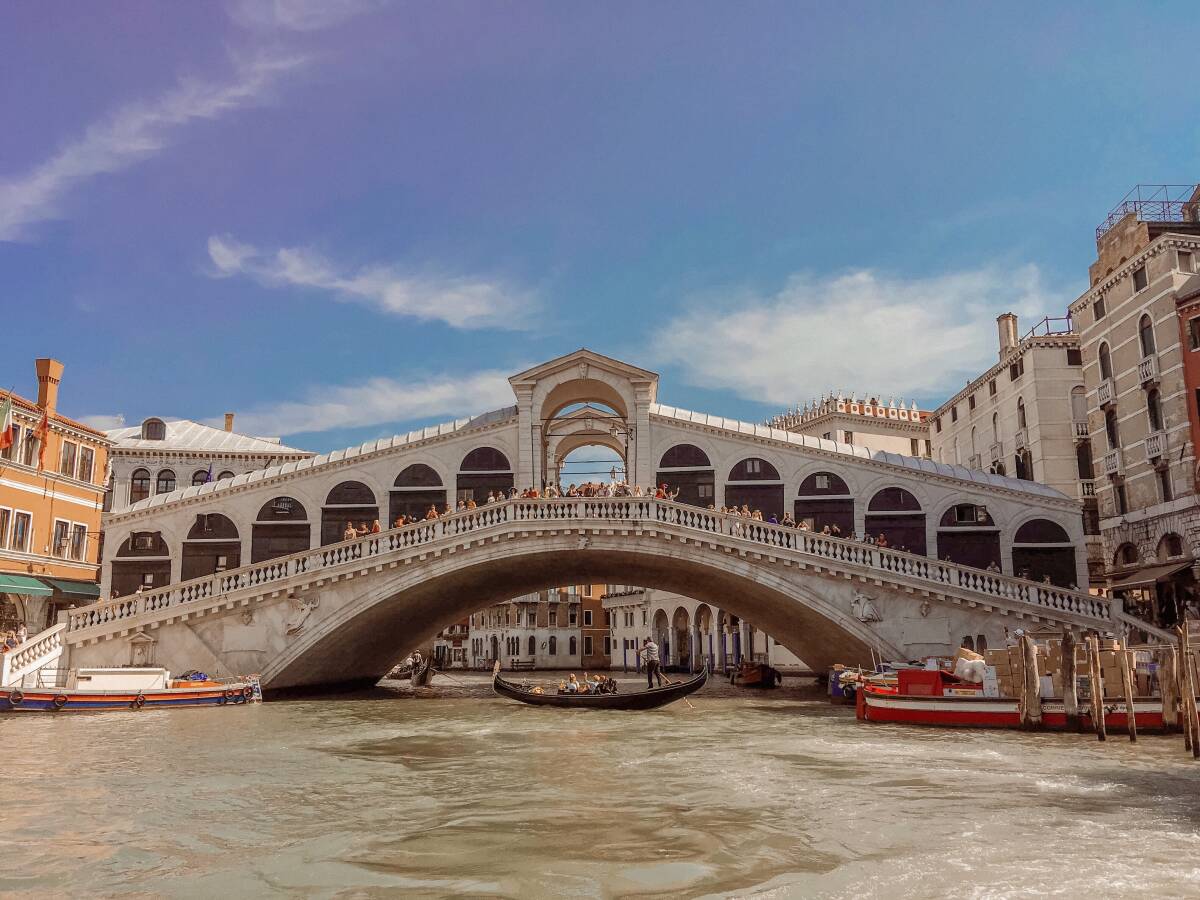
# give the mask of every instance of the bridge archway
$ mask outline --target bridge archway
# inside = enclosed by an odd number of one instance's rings
[[[736,463],[729,472],[725,488],[725,505],[731,507],[748,507],[751,511],[760,510],[764,519],[769,521],[773,515],[778,520],[784,516],[784,484],[776,464],[762,457],[745,457]]]
[[[198,515],[183,544],[181,558],[181,580],[188,580],[236,568],[241,565],[241,545],[239,530],[230,518],[218,513]]]
[[[665,541],[631,545],[615,535],[608,544],[598,535],[583,547],[576,536],[560,535],[509,546],[500,554],[487,541],[428,563],[424,568],[402,567],[377,573],[357,587],[352,581],[318,626],[301,634],[262,667],[264,683],[273,688],[355,681],[374,682],[391,668],[401,641],[414,646],[479,609],[566,583],[632,583],[690,597],[711,607],[729,611],[732,655],[740,653],[737,631],[743,616],[816,668],[838,661],[869,660],[871,647],[886,655],[898,652],[849,612],[849,603],[836,600],[830,589],[849,591],[819,576],[762,567],[750,558],[715,553],[700,546]],[[690,654],[690,647],[679,642],[670,613],[660,610],[651,622],[650,633],[661,646],[663,662]],[[683,641],[690,639],[691,621],[682,629]]]
[[[1068,587],[1074,584],[1076,579],[1076,550],[1065,530],[1058,524],[1043,518],[1032,518],[1020,525],[1015,534],[1012,548],[1013,568],[1016,575],[1033,581],[1042,582],[1048,579],[1050,583],[1060,587]]]
[[[406,521],[418,521],[424,518],[430,507],[434,507],[440,512],[446,504],[446,492],[441,475],[432,466],[425,463],[413,463],[404,468],[397,476],[389,493],[389,521],[394,527],[400,516],[404,516]]]
[[[288,555],[309,549],[311,540],[311,527],[306,509],[300,501],[290,496],[278,496],[260,507],[252,527],[251,562],[255,563]]]
[[[664,452],[659,460],[656,475],[656,484],[667,484],[671,491],[679,491],[677,501],[700,507],[715,505],[715,469],[707,452],[697,445],[690,443],[680,443],[672,446]]]
[[[847,483],[840,475],[829,471],[820,471],[808,475],[800,484],[794,506],[794,515],[797,523],[807,522],[810,530],[820,532],[826,527],[837,530],[841,535],[848,536],[855,532],[855,500]]]
[[[865,520],[866,533],[878,539],[881,534],[885,537],[889,548],[902,549],[918,555],[927,555],[925,513],[920,503],[913,493],[901,487],[885,487],[875,492],[868,504]]]
[[[364,482],[356,480],[348,480],[340,483],[330,490],[322,507],[321,530],[321,545],[326,545],[341,542],[348,524],[358,527],[365,523],[369,529],[374,520],[379,518],[378,502],[373,490]]]
[[[473,449],[465,455],[460,463],[456,481],[456,492],[455,503],[473,501],[477,506],[487,503],[488,494],[498,492],[506,496],[514,484],[514,474],[508,458],[501,450],[491,446],[482,446]]]
[[[998,572],[1002,567],[1001,531],[984,506],[967,503],[958,503],[947,508],[940,517],[937,534],[937,555],[939,559],[963,564],[982,569],[994,567]]]
[[[124,596],[135,593],[139,587],[150,588],[162,587],[171,581],[171,553],[167,542],[161,531],[141,532],[134,531],[120,546],[112,564],[111,593],[115,596]]]

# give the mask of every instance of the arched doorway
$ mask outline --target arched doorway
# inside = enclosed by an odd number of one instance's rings
[[[690,617],[686,609],[679,606],[672,615],[671,630],[671,638],[674,648],[670,659],[671,665],[683,671],[691,671],[692,658],[693,654]]]
[[[357,528],[365,523],[369,527],[379,516],[377,500],[371,488],[362,482],[354,481],[343,481],[330,491],[322,508],[321,531],[321,546],[341,542],[348,523]]]
[[[985,507],[972,504],[957,504],[947,509],[940,518],[937,536],[937,555],[939,559],[983,569],[993,568],[998,572],[1002,566],[1001,552],[1000,529],[990,517]]]
[[[796,523],[807,522],[810,530],[821,532],[827,525],[832,531],[835,527],[841,535],[848,536],[855,531],[854,512],[854,499],[845,481],[837,475],[829,472],[819,472],[807,476],[800,485],[794,507]]]
[[[927,550],[925,514],[915,496],[907,490],[897,487],[889,487],[880,490],[870,499],[865,519],[865,531],[877,540],[882,534],[889,548],[903,550],[920,555],[925,555]]]
[[[125,596],[136,592],[139,587],[149,589],[161,587],[171,582],[171,559],[169,547],[160,532],[134,532],[120,547],[111,565],[110,589],[113,596]]]
[[[777,519],[782,518],[784,509],[783,483],[779,473],[774,465],[762,458],[750,457],[740,461],[730,470],[725,490],[725,506],[746,506],[752,510],[761,510],[764,519],[769,520],[773,515]]]
[[[701,603],[697,608],[694,615],[694,641],[695,651],[693,663],[693,670],[698,669],[706,664],[712,672],[716,667],[715,653],[716,651],[713,631],[714,627],[713,615],[710,606]]]
[[[678,502],[704,507],[715,504],[715,471],[706,452],[692,444],[678,444],[667,450],[661,457],[656,475],[656,484],[667,484],[672,492],[678,490]]]
[[[670,625],[666,611],[661,608],[655,611],[652,622],[652,638],[659,648],[660,662],[665,666],[670,661],[672,643],[670,633]]]
[[[261,507],[252,526],[251,562],[256,563],[301,552],[309,549],[311,528],[305,507],[292,497],[280,496],[269,501]]]
[[[218,513],[198,515],[183,544],[181,559],[181,579],[185,581],[226,571],[241,565],[241,544],[237,527],[228,517]]]
[[[1065,530],[1057,524],[1045,519],[1033,519],[1020,526],[1015,535],[1013,546],[1013,561],[1014,575],[1038,582],[1046,581],[1060,587],[1069,587],[1076,584],[1076,550]]]
[[[461,461],[457,478],[455,503],[473,500],[478,506],[486,503],[489,492],[499,492],[505,496],[514,485],[514,476],[507,456],[496,448],[486,446],[473,449]]]
[[[436,508],[440,513],[446,503],[446,492],[439,474],[429,465],[415,462],[402,470],[396,478],[389,494],[389,524],[393,528],[401,515],[408,521],[417,521],[423,519],[431,506]]]

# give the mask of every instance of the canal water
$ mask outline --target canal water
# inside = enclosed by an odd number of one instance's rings
[[[1145,738],[1137,745],[1072,736],[953,732],[858,724],[849,709],[829,707],[810,686],[757,694],[714,683],[686,703],[647,713],[565,712],[525,707],[493,697],[483,676],[442,677],[419,697],[407,685],[388,685],[355,697],[270,703],[248,707],[61,716],[8,716],[0,720],[3,772],[0,821],[0,895],[226,898],[257,897],[663,897],[1197,897],[1200,890],[1200,765],[1183,756],[1181,739]]]

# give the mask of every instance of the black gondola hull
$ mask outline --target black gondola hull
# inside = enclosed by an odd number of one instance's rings
[[[506,681],[496,674],[493,681],[494,691],[500,696],[530,705],[563,708],[625,710],[643,710],[661,707],[681,699],[703,687],[709,675],[706,668],[697,675],[686,681],[649,690],[626,694],[563,694],[553,693],[535,694]]]
[[[411,680],[412,685],[416,687],[428,686],[433,674],[433,661],[430,659],[424,663],[412,673]]]

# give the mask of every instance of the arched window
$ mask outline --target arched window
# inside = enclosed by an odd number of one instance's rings
[[[460,471],[471,472],[510,472],[511,467],[507,458],[501,451],[491,447],[480,447],[469,452],[464,458],[459,468]]]
[[[1060,587],[1070,587],[1077,584],[1077,548],[1073,546],[1066,531],[1061,525],[1046,519],[1033,519],[1022,524],[1015,534],[1012,547],[1012,557],[1013,571],[1016,576],[1036,582],[1048,582]]]
[[[1120,448],[1119,426],[1116,411],[1112,409],[1108,409],[1105,413],[1105,426],[1108,443],[1110,450],[1114,450]]]
[[[1087,413],[1086,390],[1084,386],[1075,386],[1071,392],[1071,400],[1072,418],[1074,422],[1087,422]]]
[[[849,488],[844,480],[837,475],[829,472],[818,472],[805,478],[799,487],[798,496],[805,497],[811,497],[828,495],[839,496],[845,496],[850,494]]]
[[[1147,394],[1147,413],[1150,432],[1156,432],[1162,430],[1162,415],[1159,391],[1156,389],[1152,389]]]
[[[409,488],[442,487],[442,482],[440,476],[432,467],[421,463],[415,463],[402,470],[395,480],[394,486],[398,488]]]
[[[156,494],[161,494],[170,492],[176,489],[176,475],[171,469],[164,469],[158,473],[156,481],[155,490]]]
[[[151,477],[149,471],[145,469],[137,469],[132,473],[130,484],[129,502],[132,503],[145,499],[150,496]]]
[[[192,486],[198,486],[207,483],[209,475],[208,470],[197,470],[192,474],[191,482]]]
[[[556,636],[550,636],[548,643],[548,651],[551,656],[557,655],[557,640]]]
[[[1063,527],[1051,521],[1044,519],[1033,519],[1020,526],[1015,535],[1014,543],[1069,543],[1069,536]]]
[[[528,639],[528,655],[533,656],[536,652],[536,636],[530,635]]]
[[[1000,434],[998,422],[998,413],[993,413],[992,420],[992,439],[993,443],[1000,443]]]
[[[1157,554],[1160,561],[1164,561],[1184,555],[1184,550],[1182,538],[1177,533],[1167,533],[1160,539],[1157,550]]]
[[[187,540],[236,540],[239,536],[237,527],[229,518],[222,514],[216,513],[198,515],[187,536]]]
[[[1114,565],[1121,568],[1134,566],[1138,564],[1139,558],[1139,554],[1136,545],[1127,542],[1119,546],[1114,557]]]
[[[569,639],[569,646],[568,655],[573,656],[577,655],[577,638],[572,635]]]
[[[704,451],[692,444],[680,444],[672,447],[662,456],[659,468],[688,468],[709,467],[711,464],[707,455]]]
[[[141,438],[144,440],[153,440],[158,441],[165,440],[166,425],[161,419],[155,418],[149,418],[142,423],[141,432]]]
[[[961,647],[968,650],[974,651],[975,647],[973,636],[967,635],[962,638],[961,643]]]
[[[1104,379],[1110,379],[1112,375],[1111,361],[1109,347],[1107,342],[1101,342],[1098,352],[1098,360],[1101,378]]]
[[[1139,336],[1143,358],[1153,355],[1156,351],[1156,346],[1152,320],[1148,314],[1144,314],[1139,321]]]
[[[217,479],[218,481],[221,480],[231,479],[235,477],[235,474],[231,471],[225,470],[220,473]]]
[[[374,505],[377,500],[369,486],[357,481],[346,481],[339,484],[330,491],[326,501],[326,505],[347,505],[351,506]]]
[[[780,477],[777,469],[769,462],[763,459],[752,457],[739,462],[730,470],[728,481],[779,481]]]
[[[917,512],[921,511],[920,503],[914,495],[905,489],[897,487],[883,488],[873,496],[868,507],[868,512],[887,511],[896,511]]]
[[[1027,421],[1025,407],[1023,402],[1023,398],[1018,397],[1017,404],[1017,427],[1023,429],[1027,427]]]
[[[972,456],[976,455],[979,451],[977,440],[977,428],[973,426],[971,430],[971,448]]]
[[[280,496],[269,501],[260,508],[256,520],[262,522],[285,521],[307,521],[307,513],[303,504],[291,497],[285,496]]]

